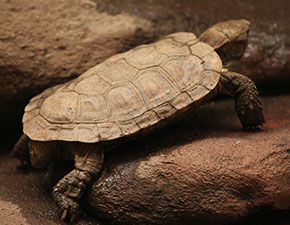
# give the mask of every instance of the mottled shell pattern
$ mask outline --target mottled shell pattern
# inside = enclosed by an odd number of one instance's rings
[[[33,140],[44,141],[58,140],[91,143],[110,140],[134,134],[141,130],[151,127],[185,109],[191,104],[200,100],[215,88],[219,80],[222,63],[219,57],[212,47],[199,41],[194,34],[181,32],[169,35],[157,42],[147,45],[143,45],[126,52],[114,56],[90,69],[74,80],[48,89],[32,99],[26,107],[23,119],[24,133]]]

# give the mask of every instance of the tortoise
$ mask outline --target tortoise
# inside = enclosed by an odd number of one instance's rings
[[[104,143],[126,137],[132,137],[138,134],[145,134],[152,130],[168,123],[190,111],[218,94],[227,94],[235,97],[235,108],[242,125],[246,129],[257,129],[265,122],[260,101],[258,97],[258,91],[253,81],[241,74],[230,71],[222,65],[232,60],[240,59],[247,45],[250,22],[246,20],[232,20],[221,22],[208,29],[198,38],[192,33],[180,32],[171,34],[152,44],[142,45],[123,53],[114,56],[88,70],[77,78],[66,83],[49,88],[32,99],[26,107],[23,119],[23,135],[16,144],[12,152],[17,156],[21,155],[22,161],[26,162],[28,153],[33,167],[44,168],[56,159],[74,159],[74,169],[62,178],[53,188],[52,195],[54,200],[62,211],[61,219],[67,221],[73,221],[78,213],[79,209],[79,200],[90,184],[92,178],[96,177],[102,168],[104,156]]]

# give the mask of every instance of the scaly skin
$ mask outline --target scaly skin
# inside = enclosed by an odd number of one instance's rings
[[[258,97],[259,93],[253,81],[247,77],[241,74],[234,72],[229,71],[226,69],[221,70],[221,77],[220,81],[221,87],[219,90],[220,93],[226,93],[231,95],[235,97],[235,109],[238,116],[245,130],[251,130],[256,129],[265,122],[265,120],[262,111],[261,103]]]
[[[199,40],[213,47],[218,54],[221,58],[224,64],[230,61],[235,60],[239,60],[242,56],[247,46],[248,42],[248,37],[249,31],[251,24],[249,21],[241,19],[243,20],[232,20],[218,23],[213,26],[209,28],[200,35]]]
[[[33,166],[37,168],[43,168],[47,167],[56,160],[65,161],[73,159],[75,168],[61,179],[59,181],[53,188],[52,195],[54,200],[62,212],[61,219],[68,222],[73,222],[79,213],[79,200],[83,195],[93,178],[95,178],[102,168],[104,155],[103,147],[101,143],[93,143],[89,144],[77,142],[64,142],[52,141],[48,142],[32,141],[25,135],[23,135],[15,146],[13,151],[18,152],[23,152],[25,157],[30,157],[30,160]],[[27,150],[29,145],[29,155]]]
[[[99,172],[102,169],[104,156],[102,144],[93,144],[75,143],[71,143],[68,148],[68,149],[74,158],[75,162],[75,168],[69,173],[62,178],[54,187],[52,193],[53,198],[56,203],[62,212],[61,219],[65,221],[73,222],[77,216],[79,212],[79,207],[78,200],[81,198],[94,177],[96,177]]]
[[[73,222],[78,214],[79,212],[79,205],[77,200],[81,198],[87,187],[90,183],[92,179],[92,175],[86,171],[82,171],[78,169],[74,169],[65,176],[55,185],[53,189],[52,194],[54,200],[58,206],[62,211],[61,220]]]
[[[229,71],[226,69],[222,69],[220,81],[216,89],[208,96],[210,98],[218,94],[228,94],[235,97],[235,106],[236,112],[245,130],[255,129],[265,122],[260,101],[258,97],[258,91],[253,81],[244,75],[234,72]],[[245,20],[232,20],[228,21],[222,22],[216,24],[205,31],[200,35],[199,40],[212,46],[222,59],[224,65],[231,62],[233,60],[237,60],[241,58],[247,46],[249,30],[251,25],[249,21]]]

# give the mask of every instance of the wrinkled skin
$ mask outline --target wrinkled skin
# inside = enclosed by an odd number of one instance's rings
[[[13,149],[12,155],[19,156],[19,152],[22,152],[21,155],[25,155],[25,151],[29,150],[29,156],[31,164],[35,167],[40,169],[48,167],[51,164],[56,160],[61,161],[65,161],[74,160],[75,164],[75,169],[74,169],[60,180],[53,188],[52,195],[56,203],[62,211],[61,220],[66,221],[73,222],[78,214],[79,208],[78,200],[83,194],[92,180],[92,178],[96,176],[101,169],[103,164],[103,149],[102,144],[88,144],[75,142],[73,143],[60,142],[56,141],[48,142],[42,142],[29,140],[26,135],[23,135]],[[25,146],[25,141],[29,148],[18,148]],[[25,161],[23,158],[21,161]]]
[[[75,161],[75,168],[61,179],[53,188],[52,195],[56,203],[62,211],[61,219],[65,221],[74,221],[79,212],[79,200],[83,195],[87,187],[93,178],[98,174],[102,167],[103,163],[103,148],[102,143],[89,144],[77,142],[70,143],[68,142],[41,142],[30,140],[24,134],[13,150],[13,155],[22,157],[27,155],[27,146],[29,141],[29,152],[32,165],[39,168],[44,168],[57,159],[65,161],[71,159]],[[256,129],[265,122],[264,119],[260,102],[258,96],[258,91],[253,81],[241,74],[229,71],[225,67],[221,72],[221,76],[220,81],[216,88],[207,96],[208,100],[218,94],[228,94],[235,97],[235,102],[236,110],[244,129]],[[219,23],[207,30],[201,35],[200,40],[209,44],[221,55],[223,63],[241,57],[246,47],[250,23],[245,20],[233,20]],[[29,157],[21,158],[22,162]]]

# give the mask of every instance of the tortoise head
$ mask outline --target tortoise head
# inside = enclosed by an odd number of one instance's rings
[[[219,55],[224,63],[234,60],[239,60],[242,56],[247,46],[248,42],[248,37],[250,26],[251,25],[249,21],[243,19],[239,20],[231,20],[223,22],[218,23],[205,31],[201,35],[199,40],[206,43],[213,47]]]

